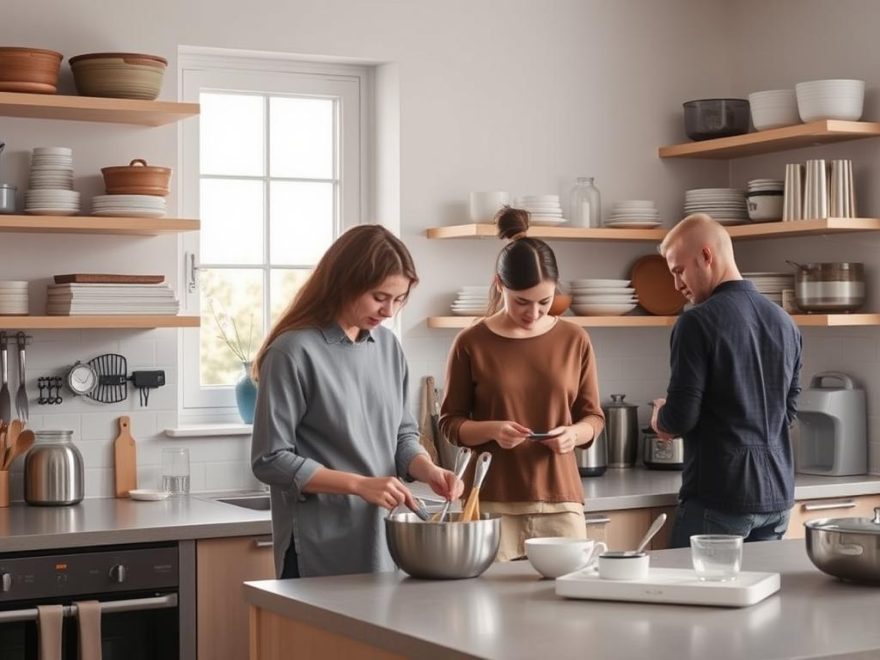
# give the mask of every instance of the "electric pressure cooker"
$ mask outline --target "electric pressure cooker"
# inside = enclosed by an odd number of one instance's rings
[[[683,438],[677,437],[666,439],[661,438],[649,427],[642,429],[643,439],[643,460],[645,467],[649,469],[672,470],[682,470],[684,466],[684,449]]]

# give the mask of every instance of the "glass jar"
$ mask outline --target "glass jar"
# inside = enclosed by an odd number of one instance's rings
[[[597,228],[602,226],[601,203],[600,191],[594,186],[594,177],[578,177],[576,183],[572,189],[570,196],[569,221],[572,226],[588,228],[592,227]]]

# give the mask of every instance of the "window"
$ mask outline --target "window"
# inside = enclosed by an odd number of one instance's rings
[[[328,246],[341,231],[359,221],[362,207],[361,163],[362,105],[367,70],[353,67],[328,67],[295,62],[192,55],[181,59],[182,99],[201,103],[200,120],[186,122],[181,130],[181,207],[186,217],[200,217],[202,230],[197,237],[184,237],[186,310],[201,313],[201,329],[182,331],[181,366],[184,416],[190,421],[235,420],[233,386],[243,372],[241,357],[254,354],[272,323],[283,311]],[[231,350],[220,336],[224,334],[237,350]]]

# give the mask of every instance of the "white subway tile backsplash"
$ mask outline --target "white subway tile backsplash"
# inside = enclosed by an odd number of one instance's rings
[[[214,462],[205,464],[206,476],[206,490],[218,490],[226,488],[238,488],[245,489],[258,487],[259,483],[253,476],[248,462]]]

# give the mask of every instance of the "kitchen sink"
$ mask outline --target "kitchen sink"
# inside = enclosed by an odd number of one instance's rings
[[[264,511],[270,510],[270,503],[269,494],[264,495],[235,496],[215,498],[215,501],[253,510]]]

